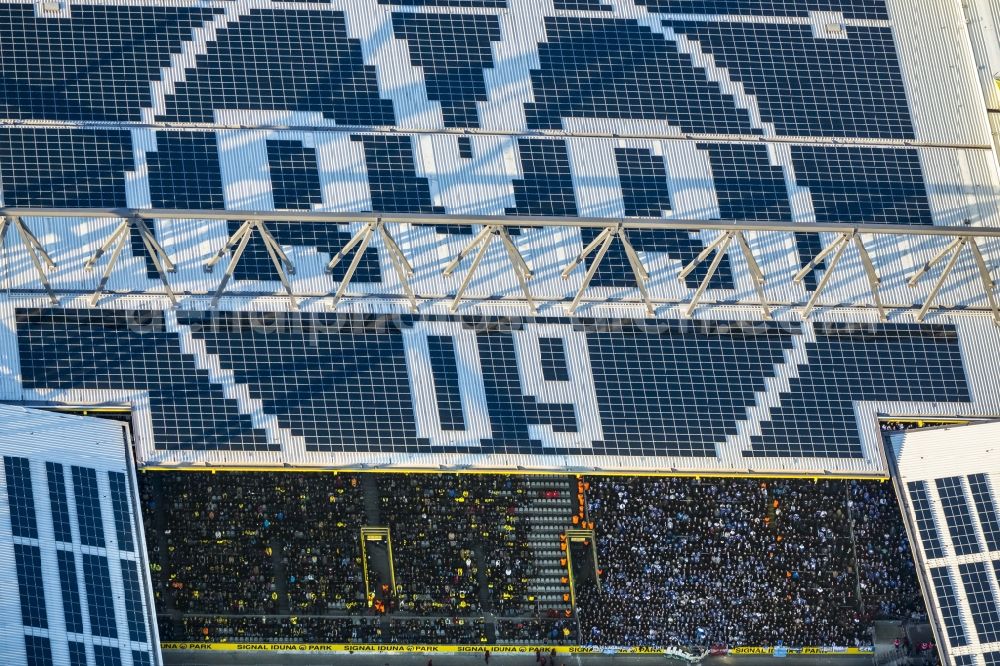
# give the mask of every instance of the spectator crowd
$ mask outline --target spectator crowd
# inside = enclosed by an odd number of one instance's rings
[[[763,645],[866,646],[872,643],[870,628],[875,617],[908,617],[920,601],[901,521],[889,483],[849,481],[659,478],[592,478],[588,496],[588,518],[596,524],[600,583],[578,587],[577,598],[582,642],[609,645]]]
[[[142,473],[142,500],[161,639],[245,642],[585,644],[631,646],[789,645],[862,646],[871,644],[870,629],[875,619],[921,617],[924,612],[907,541],[891,484],[871,481],[587,477],[580,485],[585,517],[566,516],[566,528],[595,525],[597,563],[573,555],[573,568],[590,566],[590,574],[576,576],[576,612],[540,612],[527,589],[536,574],[526,509],[542,490],[515,475],[401,474],[370,475],[288,472]],[[360,531],[364,525],[390,529],[395,586],[379,569],[376,549],[361,550]]]

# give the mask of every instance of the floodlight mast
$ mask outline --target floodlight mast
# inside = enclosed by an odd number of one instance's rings
[[[715,256],[685,309],[686,317],[694,314],[727,252],[735,242],[745,263],[765,319],[771,318],[772,305],[765,292],[767,279],[746,236],[751,233],[835,233],[836,238],[792,276],[796,285],[830,258],[816,287],[800,312],[805,319],[814,311],[848,247],[856,248],[872,298],[881,319],[889,317],[879,291],[882,280],[862,237],[939,237],[950,242],[907,281],[911,288],[948,256],[946,265],[916,314],[917,321],[924,320],[967,245],[970,249],[978,278],[995,323],[1000,326],[1000,306],[994,292],[996,284],[982,254],[981,240],[1000,237],[1000,227],[819,223],[808,224],[755,220],[708,220],[648,218],[586,218],[563,216],[536,216],[518,217],[429,214],[393,214],[315,211],[233,211],[184,209],[46,208],[0,207],[0,246],[4,247],[8,229],[15,228],[31,259],[39,279],[53,304],[59,300],[44,270],[57,268],[44,246],[29,230],[25,218],[114,218],[122,221],[85,265],[88,269],[113,246],[112,257],[90,302],[97,303],[130,233],[137,231],[173,305],[177,302],[166,276],[176,268],[150,229],[156,220],[245,220],[204,266],[207,272],[229,254],[227,269],[211,300],[217,307],[254,231],[260,236],[293,308],[298,306],[291,278],[296,268],[266,226],[270,223],[359,224],[363,226],[328,263],[327,272],[353,252],[349,266],[329,304],[335,308],[343,299],[365,251],[376,238],[384,247],[412,310],[417,311],[420,301],[410,282],[416,270],[390,231],[390,225],[481,227],[468,244],[442,270],[450,276],[473,251],[474,260],[456,292],[450,309],[457,310],[493,240],[498,239],[530,311],[537,311],[537,303],[528,286],[535,273],[509,231],[511,227],[527,228],[568,227],[602,230],[560,273],[565,280],[578,265],[590,259],[586,272],[567,310],[575,314],[606,254],[616,240],[621,244],[648,315],[655,315],[656,307],[647,290],[652,275],[626,234],[631,230],[719,231],[719,235],[679,272],[682,281],[714,252]]]

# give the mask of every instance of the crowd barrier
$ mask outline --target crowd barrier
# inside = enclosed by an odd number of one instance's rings
[[[667,655],[681,658],[690,657],[692,661],[698,659],[680,650],[642,647],[555,646],[547,645],[422,645],[400,644],[343,644],[297,643],[163,642],[160,647],[165,650],[318,652],[348,653],[480,653],[488,649],[492,654],[550,652],[554,649],[557,654],[636,654]],[[748,646],[710,650],[712,654],[747,655],[774,655],[776,651],[791,655],[865,655],[874,653],[874,648],[840,647],[813,647],[791,648],[757,647]]]

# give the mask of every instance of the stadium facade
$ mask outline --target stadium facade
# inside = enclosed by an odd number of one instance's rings
[[[1000,349],[989,272],[998,261],[999,179],[989,109],[997,105],[991,22],[952,1],[913,4],[891,0],[688,1],[450,0],[414,2],[0,2],[3,34],[0,168],[5,226],[1,398],[26,404],[123,406],[131,410],[140,463],[724,471],[885,474],[876,415],[997,416],[1000,404],[995,357]]]

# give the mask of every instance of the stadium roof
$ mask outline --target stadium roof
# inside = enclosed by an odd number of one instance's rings
[[[99,663],[139,666],[160,663],[148,568],[132,470],[122,423],[96,418],[61,414],[0,404],[0,452],[4,467],[0,480],[0,636],[0,660],[9,665]]]
[[[1000,420],[974,425],[903,431],[891,435],[889,448],[897,489],[939,645],[947,663],[993,664],[1000,655],[1000,483]]]

